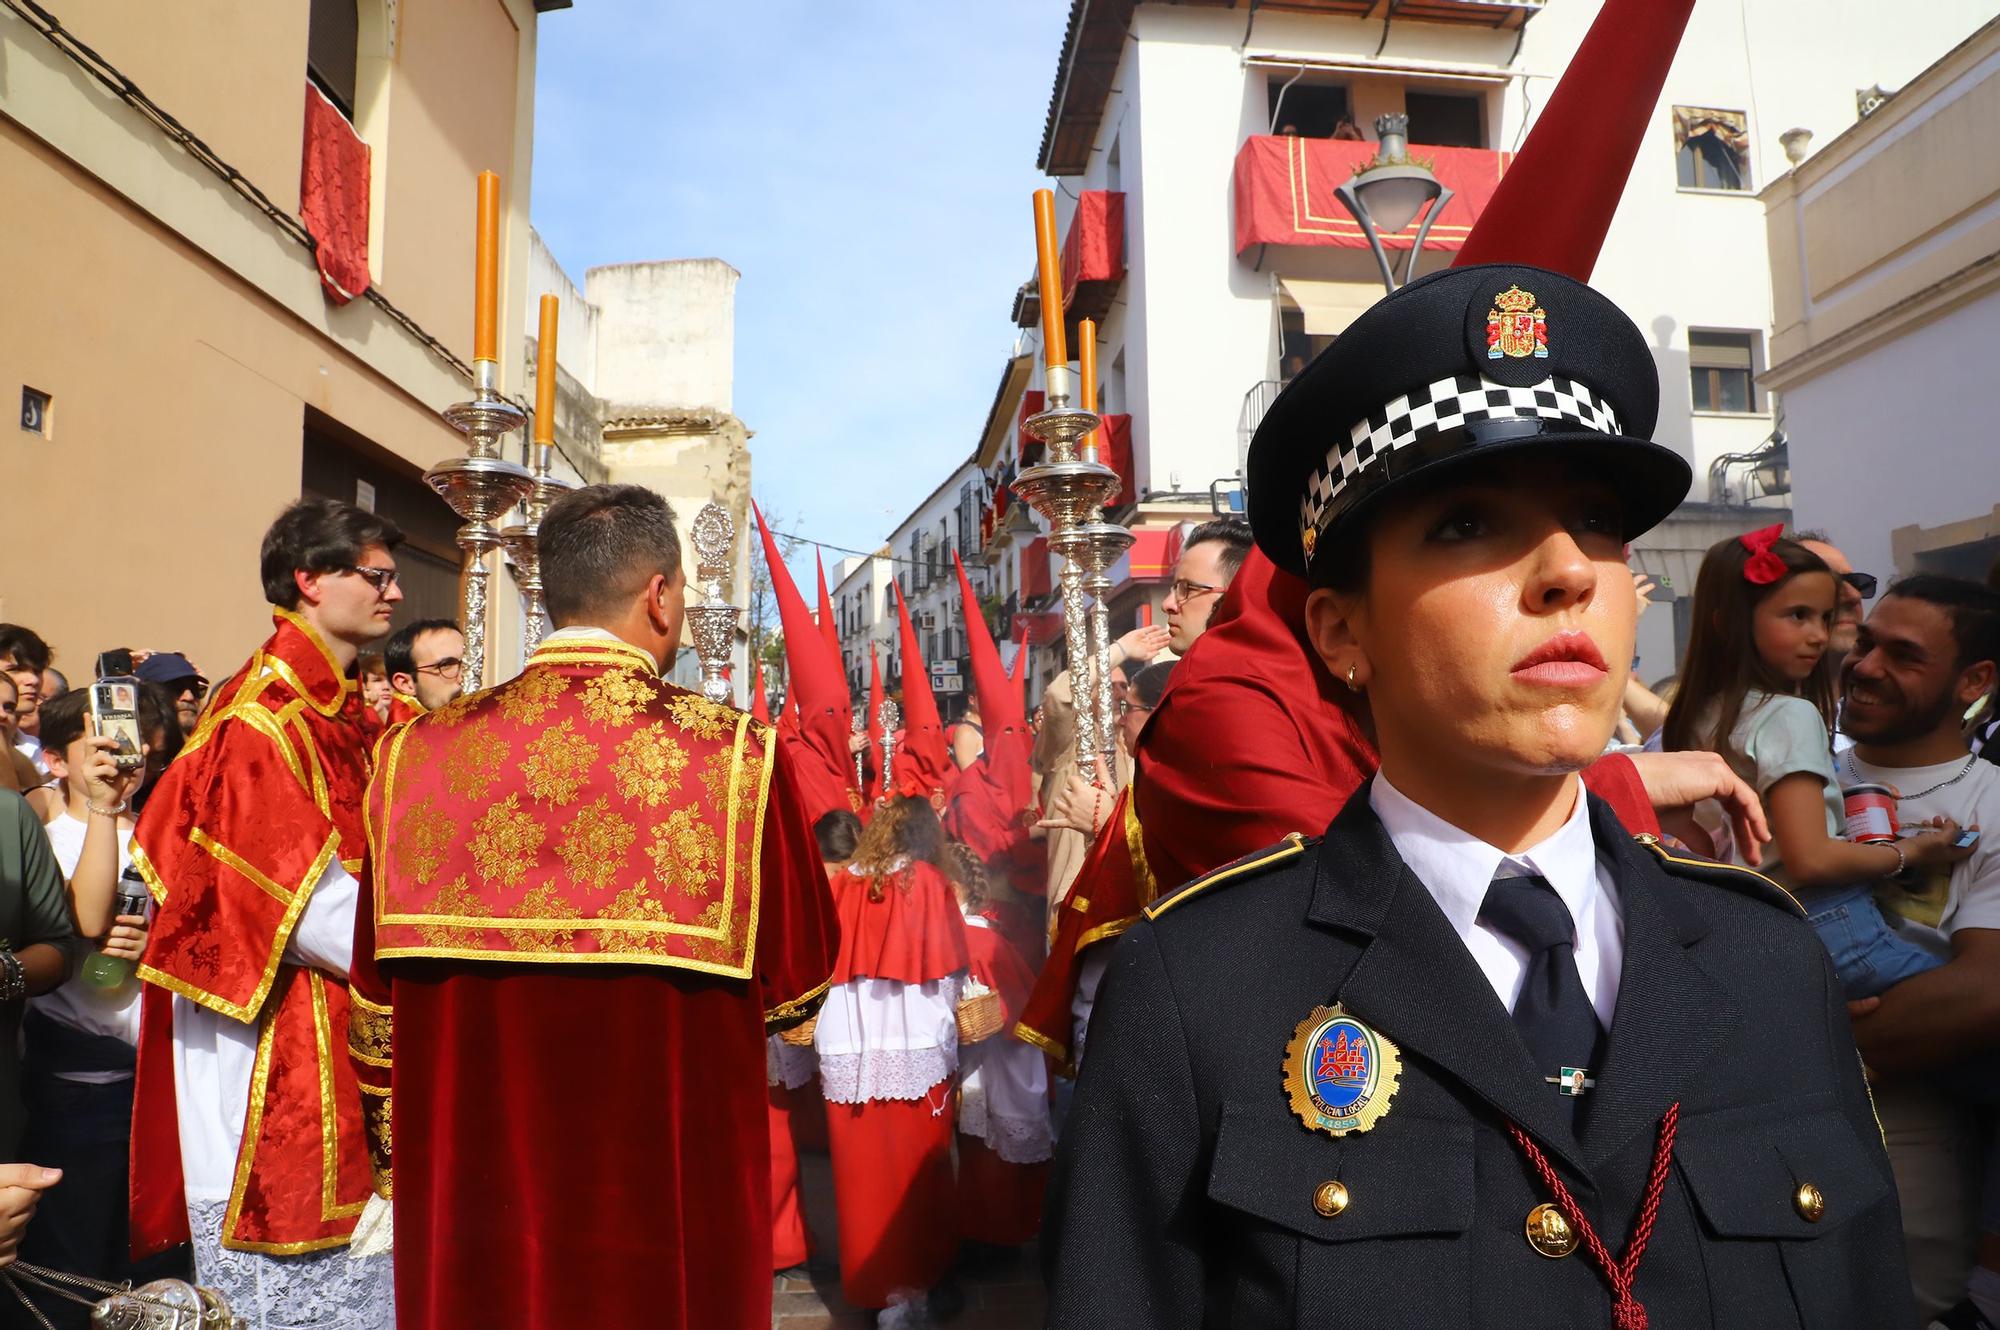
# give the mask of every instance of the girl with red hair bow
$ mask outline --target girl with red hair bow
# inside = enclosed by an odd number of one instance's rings
[[[1818,556],[1773,526],[1719,542],[1706,553],[1697,579],[1692,628],[1679,688],[1662,730],[1664,748],[1716,750],[1764,799],[1775,841],[1763,853],[1762,872],[1789,887],[1812,915],[1853,998],[1863,996],[1937,962],[1928,952],[1895,938],[1870,895],[1874,882],[1910,869],[1942,868],[1970,853],[1953,847],[1957,827],[1931,828],[1904,839],[1852,843],[1847,837],[1842,790],[1831,758],[1832,666],[1826,655],[1837,596],[1837,577]]]

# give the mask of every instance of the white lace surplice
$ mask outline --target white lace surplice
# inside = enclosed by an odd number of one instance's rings
[[[1031,1164],[1052,1158],[1053,1138],[1048,1108],[1046,1057],[1041,1051],[1003,1032],[961,1050],[961,1104],[958,1131],[981,1140],[1006,1163]]]
[[[982,1141],[1006,1163],[1033,1164],[1053,1157],[1053,1137],[1049,1112],[1046,1054],[1004,1031],[960,1049],[961,1095],[958,1131]],[[966,919],[967,927],[992,928],[991,921],[973,914]]]
[[[834,1103],[918,1099],[954,1073],[957,1057],[956,1007],[965,971],[917,985],[870,977],[831,987],[817,1019],[814,1038],[825,1099]]]
[[[220,1244],[227,1201],[190,1201],[189,1208],[198,1283],[221,1293],[245,1330],[395,1330],[392,1259],[388,1254],[354,1260],[344,1246],[296,1256],[277,1256],[226,1249]]]
[[[393,1265],[389,1255],[353,1261],[344,1246],[302,1255],[271,1255],[224,1249],[221,1239],[247,1112],[259,1028],[232,1020],[176,994],[173,1015],[176,1105],[185,1191],[196,1260],[197,1281],[222,1293],[247,1330],[394,1330]],[[359,883],[335,860],[318,881],[287,945],[286,961],[345,977],[350,964]]]

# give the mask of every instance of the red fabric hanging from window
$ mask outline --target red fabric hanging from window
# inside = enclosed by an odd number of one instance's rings
[[[1053,585],[1049,564],[1049,546],[1047,537],[1036,537],[1020,550],[1019,584],[1021,601],[1025,602],[1051,593]]]
[[[1045,405],[1045,393],[1041,390],[1029,390],[1024,393],[1017,422],[1017,454],[1023,467],[1033,465],[1043,449],[1042,441],[1026,431],[1025,423],[1028,419],[1042,412]]]
[[[324,290],[330,302],[339,306],[364,293],[370,285],[368,257],[370,150],[338,108],[310,82],[306,85],[300,216],[317,243],[316,261]]]
[[[1121,491],[1111,506],[1121,506],[1135,502],[1138,494],[1135,478],[1135,465],[1133,451],[1131,418],[1130,414],[1104,415],[1098,434],[1099,460],[1119,473],[1122,483]]]
[[[1080,194],[1062,250],[1061,259],[1065,307],[1072,303],[1079,284],[1085,282],[1118,282],[1125,274],[1125,197],[1122,192],[1091,190]]]

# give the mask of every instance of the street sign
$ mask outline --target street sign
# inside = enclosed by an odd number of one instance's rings
[[[963,678],[955,673],[949,674],[934,672],[931,675],[931,685],[933,693],[958,694],[964,691]]]

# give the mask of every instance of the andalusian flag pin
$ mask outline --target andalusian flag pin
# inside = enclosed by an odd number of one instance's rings
[[[1318,1007],[1297,1025],[1285,1052],[1285,1084],[1291,1108],[1307,1128],[1339,1137],[1372,1129],[1386,1114],[1399,1085],[1401,1064],[1398,1046],[1336,1005]]]

